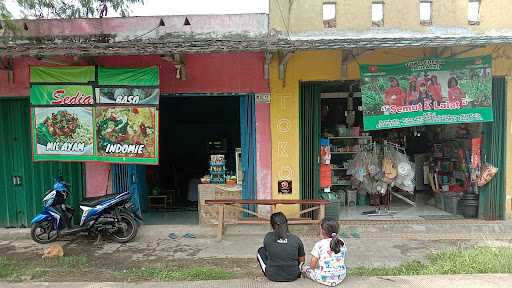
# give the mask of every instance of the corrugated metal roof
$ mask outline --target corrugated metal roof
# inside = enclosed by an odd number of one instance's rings
[[[497,44],[508,44],[512,43],[512,36],[471,36],[459,37],[456,36],[452,37],[425,37],[403,38],[361,38],[355,39],[351,38],[341,39],[322,39],[300,40],[291,40],[291,45],[287,44],[279,44],[273,47],[274,49],[278,47],[286,47],[291,46],[297,49],[332,49],[365,48],[369,49],[384,48],[398,48],[431,47],[475,46]]]
[[[459,46],[482,46],[494,44],[512,44],[512,33],[507,31],[479,34],[463,32],[449,33],[418,33],[385,31],[361,33],[337,31],[334,33],[315,33],[297,34],[288,36],[271,34],[237,33],[202,33],[168,33],[157,38],[147,39],[138,39],[123,41],[116,41],[108,35],[90,35],[86,37],[54,37],[28,38],[7,43],[0,43],[0,54],[16,56],[55,56],[59,55],[80,56],[119,55],[144,55],[178,53],[198,53],[221,52],[253,51],[301,50],[324,49],[340,49],[363,48],[369,49],[386,48],[452,47]]]

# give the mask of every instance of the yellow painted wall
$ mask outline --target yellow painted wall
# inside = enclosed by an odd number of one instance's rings
[[[271,92],[272,171],[272,189],[274,199],[300,199],[299,193],[300,189],[299,180],[299,125],[299,84],[301,80],[335,80],[340,78],[340,72],[341,54],[336,51],[318,51],[316,52],[300,52],[291,57],[287,65],[286,77],[285,81],[279,80],[278,67],[279,60],[276,55],[273,57],[270,82]],[[292,180],[292,195],[279,195],[277,186],[279,180]],[[289,207],[286,213],[293,214],[297,211],[298,207]]]
[[[342,0],[337,1],[336,17],[337,27],[338,29],[357,30],[363,30],[368,29],[371,25],[371,1],[364,1]],[[357,15],[354,17],[346,15]],[[322,15],[320,15],[320,20],[322,20]],[[312,17],[311,15],[306,17]],[[304,30],[308,28],[303,28]]]
[[[438,0],[434,0],[432,6],[432,22],[433,26],[446,27],[464,27],[472,30],[472,26],[468,25],[468,0],[454,0],[448,1]],[[488,9],[492,9],[495,10],[493,6],[489,6]]]
[[[321,50],[323,51],[296,52],[288,63],[285,82],[278,79],[278,57],[273,57],[270,84],[272,96],[271,103],[272,138],[272,175],[273,198],[278,199],[282,198],[299,199],[299,93],[299,81],[316,81],[341,80],[341,52],[333,50]],[[489,54],[493,54],[493,74],[497,76],[507,76],[508,92],[507,126],[508,136],[512,141],[512,47],[501,47],[493,46],[486,49],[476,50],[461,56],[471,56]],[[432,49],[378,49],[358,58],[359,63],[387,64],[404,62],[413,58],[431,55]],[[506,184],[507,198],[507,214],[512,218],[512,170],[505,167],[499,167],[507,170]],[[277,184],[278,180],[293,180],[293,195],[278,195],[277,190]],[[348,64],[348,74],[346,79],[359,79],[359,72],[358,63],[353,62]],[[508,145],[507,150],[507,167],[512,167],[512,145]],[[297,206],[285,211],[291,214],[297,211]]]
[[[337,30],[371,30],[387,28],[408,30],[421,32],[426,31],[431,27],[421,25],[419,18],[419,0],[384,0],[384,28],[371,28],[371,0],[328,0],[329,3],[336,2],[337,6]],[[432,0],[432,22],[434,27],[454,27],[470,29],[476,32],[489,31],[495,29],[512,29],[512,19],[509,15],[510,0],[481,0],[481,24],[474,26],[468,25],[468,0]],[[322,10],[323,0],[270,0],[270,27],[280,31],[286,31],[284,23],[289,23],[289,32],[323,31]]]
[[[481,3],[480,25],[476,26],[474,30],[481,31],[487,31],[503,29],[512,29],[512,18],[510,15],[510,11],[512,2],[509,0],[482,0]]]
[[[269,15],[271,15],[269,18],[270,23],[270,27],[279,31],[286,31],[288,26],[289,18],[289,4],[288,0],[269,0]]]
[[[286,33],[288,27],[291,32],[300,32],[312,30],[314,31],[323,29],[322,12],[322,0],[271,0],[269,4],[270,23],[270,27]]]

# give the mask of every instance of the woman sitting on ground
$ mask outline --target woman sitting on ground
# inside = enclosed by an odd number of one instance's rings
[[[279,282],[291,282],[301,277],[301,267],[305,260],[305,253],[303,243],[296,235],[289,233],[286,216],[282,212],[271,214],[270,223],[273,231],[266,234],[264,239],[263,246],[258,249],[257,259],[263,273],[269,280]]]
[[[322,221],[320,226],[323,239],[317,242],[311,252],[312,256],[309,266],[305,265],[302,270],[306,277],[321,284],[329,286],[335,286],[339,284],[344,280],[346,273],[345,259],[347,250],[343,240],[338,237],[339,225],[337,221],[331,218],[324,218]]]

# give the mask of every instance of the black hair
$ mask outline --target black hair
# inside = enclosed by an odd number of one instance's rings
[[[270,219],[270,223],[275,235],[278,239],[287,239],[289,230],[288,229],[287,219],[285,215],[281,212],[276,212],[271,215]]]
[[[452,77],[448,79],[448,88],[450,88],[457,87],[458,85],[458,79],[457,81],[456,77]],[[452,83],[454,84],[456,85],[452,85]]]
[[[395,77],[392,76],[390,77],[389,78],[390,83],[392,80],[395,80],[397,84],[397,87],[400,87],[400,83],[398,79]]]
[[[335,253],[336,254],[340,252],[342,247],[344,246],[344,242],[338,237],[339,224],[338,223],[335,219],[329,217],[325,217],[321,222],[321,228],[326,237],[331,237],[330,247],[331,251]]]

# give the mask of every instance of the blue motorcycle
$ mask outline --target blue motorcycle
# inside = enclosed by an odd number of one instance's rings
[[[97,198],[84,200],[80,202],[80,208],[83,211],[79,226],[73,226],[71,221],[74,213],[74,209],[66,205],[65,201],[70,194],[69,185],[64,181],[62,177],[58,177],[54,185],[53,189],[49,190],[43,201],[44,210],[32,219],[31,237],[36,243],[46,244],[55,241],[60,235],[65,236],[73,234],[84,233],[98,237],[98,242],[102,235],[108,236],[118,243],[125,243],[131,241],[136,235],[138,230],[138,226],[135,218],[141,219],[132,212],[133,206],[131,202],[131,194],[128,192]]]

